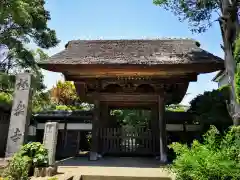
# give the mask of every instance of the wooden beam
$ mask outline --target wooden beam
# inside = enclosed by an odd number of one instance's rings
[[[75,87],[78,95],[81,97],[85,97],[87,89],[86,87],[86,83],[77,81],[78,82],[74,82]]]
[[[171,71],[186,72],[207,73],[225,69],[224,68],[224,62],[218,62],[220,63],[213,62],[211,63],[200,63],[178,64],[156,64],[152,65],[140,64],[131,64],[133,65],[127,64],[41,64],[40,66],[45,69],[56,72],[62,72],[63,74],[67,72],[80,72],[83,70],[86,72],[91,72],[95,71],[99,72],[99,68],[102,72],[106,71],[108,72],[112,71],[111,72],[118,70],[119,71],[124,70],[124,71],[128,70],[132,71],[139,70],[135,72],[150,70],[156,72],[163,71],[167,72]]]
[[[112,109],[136,109],[143,110],[141,109],[150,110],[151,108],[151,107],[153,104],[156,105],[156,103],[150,102],[136,102],[138,103],[134,102],[121,102],[115,101],[117,102],[108,102],[109,107]]]
[[[191,74],[187,74],[171,75],[170,74],[159,76],[117,76],[102,76],[98,77],[101,82],[101,80],[108,81],[115,81],[113,82],[124,80],[133,80],[140,83],[142,82],[146,83],[146,81],[150,83],[152,82],[150,81],[158,81],[158,83],[172,83],[170,82],[178,83],[194,81],[197,81],[197,74],[195,73],[189,73]],[[97,76],[91,76],[93,77],[85,76],[70,74],[64,74],[66,80],[69,81],[82,82],[86,83],[96,80]]]
[[[137,102],[158,102],[158,95],[152,94],[153,95],[139,94],[122,94],[104,93],[99,93],[98,97],[99,101],[112,102]],[[94,94],[88,94],[88,97],[92,99],[94,98]]]

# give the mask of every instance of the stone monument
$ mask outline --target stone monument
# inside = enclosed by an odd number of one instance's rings
[[[58,123],[56,122],[49,122],[45,124],[44,136],[43,143],[45,147],[48,151],[48,156],[49,166],[55,166],[55,159],[56,149],[58,133]]]
[[[28,126],[30,122],[30,117],[31,107],[29,102],[31,102],[31,96],[32,92],[31,85],[31,74],[27,73],[21,73],[23,74],[18,74],[16,77],[14,96],[11,114],[8,135],[6,150],[5,155],[6,158],[12,157],[14,153],[16,153],[20,148],[26,141],[28,134]]]

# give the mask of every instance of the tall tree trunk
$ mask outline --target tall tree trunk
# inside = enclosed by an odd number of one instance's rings
[[[237,101],[235,83],[234,79],[236,70],[236,61],[234,60],[233,51],[233,45],[237,37],[238,33],[238,27],[237,8],[234,7],[238,6],[231,0],[222,0],[221,5],[222,16],[220,22],[220,24],[224,46],[225,58],[225,63],[226,73],[228,77],[229,84],[231,85],[230,94],[231,94],[230,99],[230,113],[232,117],[234,126],[235,125],[240,125],[240,107]]]

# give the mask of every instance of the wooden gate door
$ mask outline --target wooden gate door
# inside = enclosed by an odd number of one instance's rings
[[[150,155],[154,155],[155,153],[155,140],[152,134],[151,130],[146,130],[146,129],[142,127],[134,128],[129,128],[125,127],[123,128],[101,128],[99,129],[99,133],[100,141],[102,145],[102,152],[103,154],[116,155],[133,156]]]
[[[80,131],[74,130],[69,130],[68,129],[67,134],[65,139],[64,150],[62,155],[65,157],[73,157],[78,155],[79,153],[80,134]]]

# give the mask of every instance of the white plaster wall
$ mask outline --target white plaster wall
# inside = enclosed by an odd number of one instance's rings
[[[88,123],[71,123],[67,124],[67,129],[72,130],[91,130],[92,128],[92,124]]]
[[[167,124],[166,127],[167,131],[183,131],[183,129],[184,129],[182,124]]]
[[[221,87],[228,84],[228,79],[226,75],[223,75],[225,76],[221,76],[223,77],[219,80],[218,87]]]
[[[92,130],[92,124],[86,123],[70,123],[68,124],[67,125],[67,129],[70,130]],[[167,124],[166,127],[167,131],[183,131],[184,128],[182,124]],[[201,129],[201,126],[199,125],[186,125],[186,130],[189,131],[196,131]],[[40,123],[37,125],[37,129],[43,129],[45,128],[45,124],[44,123]],[[58,130],[59,129],[63,130],[64,128],[64,123],[61,123],[60,122]]]
[[[45,129],[45,123],[38,123],[37,125],[37,129]],[[64,129],[64,123],[59,123],[58,128],[58,129],[62,129],[60,130]]]
[[[70,130],[91,130],[92,128],[92,124],[86,123],[71,123],[67,124],[67,129]],[[38,123],[37,128],[38,129],[43,129],[45,128],[45,124],[43,123]],[[64,128],[64,123],[59,123],[59,128],[57,129],[63,130]]]
[[[28,135],[33,136],[37,135],[36,134],[36,127],[32,126],[29,126],[28,129]]]

